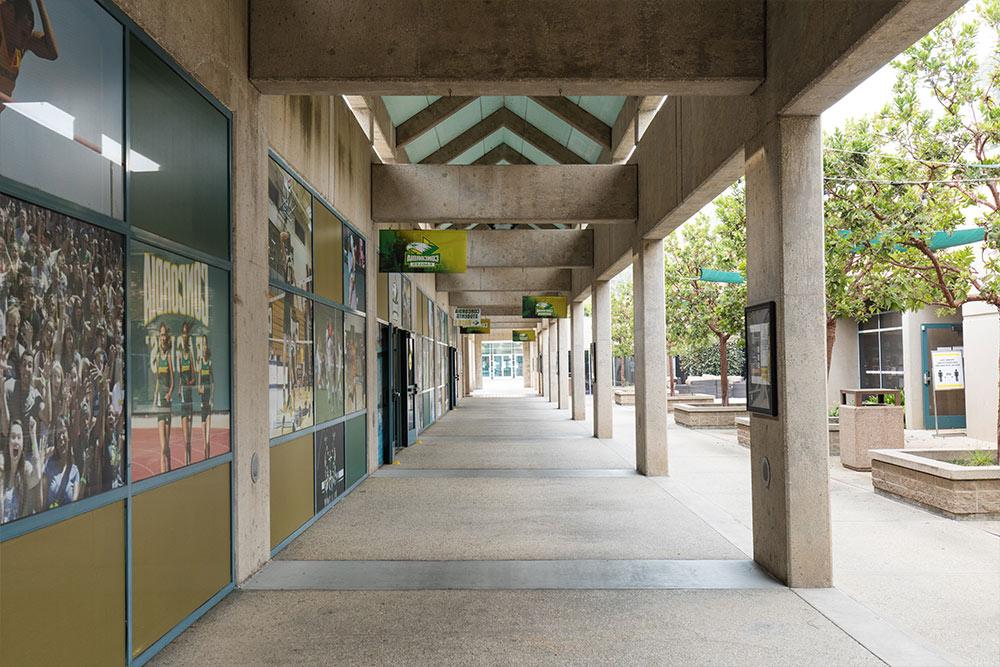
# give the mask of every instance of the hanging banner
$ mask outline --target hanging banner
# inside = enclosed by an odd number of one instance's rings
[[[933,386],[935,391],[959,390],[964,389],[964,375],[963,352],[959,350],[941,348],[931,351]]]
[[[481,308],[460,307],[456,307],[454,316],[456,325],[461,327],[478,326],[481,320]]]
[[[566,296],[552,296],[538,295],[536,296],[522,296],[522,317],[527,318],[564,318],[568,317],[568,301]]]
[[[379,230],[379,271],[385,273],[465,273],[467,265],[467,232],[460,230]]]
[[[460,327],[460,334],[491,334],[490,319],[486,318],[481,318],[479,325],[473,326],[466,326]]]
[[[536,342],[536,334],[535,330],[530,329],[528,330],[513,330],[512,335],[512,342]]]

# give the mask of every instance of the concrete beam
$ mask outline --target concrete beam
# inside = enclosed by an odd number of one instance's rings
[[[505,143],[502,143],[486,153],[480,158],[473,162],[474,165],[496,165],[503,160],[509,164],[532,165],[534,163],[522,154]]]
[[[445,164],[459,156],[498,130],[506,128],[534,146],[560,164],[588,164],[584,159],[506,107],[502,107],[422,160],[422,164]]]
[[[527,166],[372,165],[372,217],[375,222],[441,223],[448,222],[493,223],[563,222],[597,224],[634,222],[638,212],[636,189],[637,170],[633,165]]]
[[[556,292],[551,290],[525,291],[521,290],[513,290],[509,291],[471,292],[451,292],[449,298],[450,307],[490,307],[517,308],[511,312],[499,312],[496,314],[509,315],[521,315],[522,297],[527,294],[534,293],[552,294]]]
[[[588,112],[580,106],[572,102],[564,96],[534,96],[530,98],[548,111],[549,111],[604,148],[611,150],[611,128],[602,121]]]
[[[634,95],[657,94],[700,95],[748,95],[764,78],[765,13],[763,0],[631,0],[625,3],[602,0],[552,0],[432,2],[385,0],[374,6],[367,0],[250,0],[250,78],[263,93],[500,95]]]
[[[463,108],[477,99],[476,97],[464,96],[448,96],[440,98],[424,109],[402,123],[395,130],[397,147],[403,147],[435,126],[453,115]]]
[[[495,268],[470,268],[464,273],[436,274],[436,291],[441,292],[478,292],[502,290],[507,291],[521,291],[526,294],[534,292],[553,291],[569,291],[572,286],[571,269],[493,267]]]

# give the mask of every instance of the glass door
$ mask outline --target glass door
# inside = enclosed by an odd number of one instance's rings
[[[936,351],[961,351],[963,347],[963,333],[961,324],[939,323],[921,324],[923,393],[924,401],[923,412],[925,429],[943,428],[948,429],[966,428],[965,399],[965,389],[934,391],[935,380],[931,352]]]

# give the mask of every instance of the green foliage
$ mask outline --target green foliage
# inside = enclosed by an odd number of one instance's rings
[[[970,453],[968,457],[950,460],[950,462],[956,465],[976,467],[997,465],[997,459],[994,453],[981,450],[977,450]]]
[[[682,368],[689,375],[720,375],[721,368],[720,363],[720,351],[717,343],[709,346],[691,350],[685,350],[679,354]],[[728,371],[729,375],[741,375],[744,367],[745,351],[742,345],[727,345]]]
[[[634,354],[633,331],[633,319],[634,315],[633,300],[633,289],[632,280],[618,282],[612,289],[611,302],[611,333],[612,355],[616,357],[629,357]]]

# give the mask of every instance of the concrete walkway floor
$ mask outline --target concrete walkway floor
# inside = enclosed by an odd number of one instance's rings
[[[749,497],[739,499],[741,475],[749,483],[745,450],[710,435],[671,429],[676,477],[653,479],[634,475],[627,412],[618,410],[615,441],[593,440],[588,422],[575,422],[541,398],[506,392],[468,399],[420,436],[419,444],[399,453],[398,464],[380,469],[290,545],[243,588],[227,598],[156,657],[157,665],[351,664],[462,665],[609,664],[946,664],[954,656],[892,623],[840,591],[796,591],[781,586],[754,565],[746,550]],[[938,628],[971,621],[968,609],[955,609],[936,620]],[[893,565],[888,552],[856,575],[863,578]],[[982,635],[988,638],[997,622],[987,613],[975,619]],[[707,487],[687,485],[688,475],[704,476]],[[957,563],[962,568],[980,567],[981,561]],[[976,647],[978,657],[990,646]]]

